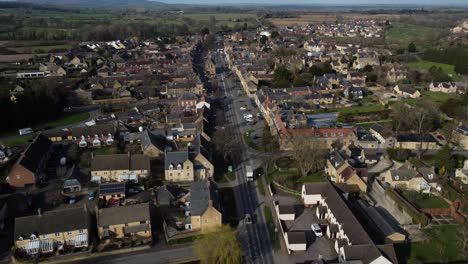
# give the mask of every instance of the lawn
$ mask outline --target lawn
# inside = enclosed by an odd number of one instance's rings
[[[26,145],[29,141],[33,139],[33,135],[32,134],[28,134],[30,135],[17,136],[9,138],[8,139],[4,141],[5,145],[12,147]]]
[[[251,136],[252,136],[252,132],[255,130],[250,130],[245,132],[243,138],[244,136],[244,142],[251,148],[255,149],[255,150],[257,149],[257,145],[253,142],[253,140]]]
[[[444,199],[437,196],[431,195],[425,195],[424,199],[419,199],[416,201],[414,201],[414,202],[418,208],[422,209],[439,208],[447,208],[450,206]]]
[[[93,155],[102,155],[117,154],[119,153],[118,148],[115,146],[110,146],[108,147],[103,147],[94,149],[91,151],[95,154]]]
[[[459,245],[457,243],[456,234],[458,227],[454,225],[447,225],[434,227],[426,232],[436,232],[437,235],[432,235],[433,238],[427,243],[420,242],[403,244],[394,244],[399,263],[417,264],[415,263],[437,263],[444,262],[441,260],[446,260],[446,263],[450,262],[455,263],[467,263],[468,259],[463,259],[460,255]],[[442,258],[440,252],[442,247]]]
[[[372,125],[376,123],[381,124],[392,122],[392,120],[381,120],[377,121],[373,121],[367,122],[357,123],[355,124],[367,130],[369,130],[372,126]]]
[[[325,179],[325,178],[321,172],[316,172],[316,173],[308,175],[304,177],[299,178],[299,182],[303,183],[320,182],[324,181]]]
[[[455,201],[457,199],[461,199],[462,197],[462,195],[449,184],[447,184],[443,187],[447,192],[445,197],[451,201]]]
[[[221,178],[219,181],[219,183],[224,183],[231,182],[231,181],[235,180],[235,173],[233,172],[226,172]]]
[[[259,191],[260,194],[264,196],[265,196],[266,192],[265,194],[265,187],[263,183],[263,179],[262,178],[258,178],[256,182],[257,183],[257,187]]]
[[[386,41],[390,44],[394,44],[401,48],[407,48],[408,44],[414,42],[417,48],[428,47],[431,45],[429,39],[432,34],[437,34],[442,29],[438,29],[430,27],[397,22],[394,22],[391,29],[387,31],[386,37]]]
[[[380,105],[370,105],[366,106],[362,106],[346,107],[334,109],[340,113],[345,114],[355,114],[362,113],[377,112],[385,109],[384,106]]]
[[[275,225],[271,209],[267,206],[265,206],[264,209],[264,213],[267,226],[270,239],[272,243],[273,248],[276,250],[280,249],[280,244],[278,232],[275,231],[276,228]]]
[[[50,128],[60,127],[69,125],[81,122],[87,120],[90,116],[90,114],[86,112],[82,113],[76,113],[66,114],[64,115],[60,118],[53,121],[48,122],[42,125],[41,126],[41,127]]]
[[[423,61],[414,62],[406,64],[409,68],[419,70],[423,70],[427,71],[428,70],[433,66],[437,67],[437,68],[441,67],[444,72],[456,80],[461,80],[463,76],[458,75],[455,71],[454,69],[454,65],[447,64],[434,62],[428,61]]]

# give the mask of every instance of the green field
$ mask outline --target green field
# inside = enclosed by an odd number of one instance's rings
[[[447,100],[451,98],[455,98],[459,97],[455,94],[448,94],[440,92],[421,91],[421,98],[425,97],[429,99],[431,101],[437,104],[441,104],[445,102]],[[412,98],[408,98],[403,100],[410,105],[415,106],[416,102],[420,100],[419,98],[416,99]]]
[[[401,48],[407,48],[408,44],[414,42],[417,48],[428,47],[431,45],[430,36],[439,33],[440,29],[418,25],[409,24],[397,22],[394,22],[391,29],[387,32],[386,39],[389,44],[393,44],[398,46]]]
[[[423,61],[425,60],[421,61],[415,62],[405,64],[409,67],[409,68],[419,70],[423,70],[427,71],[428,70],[432,67],[434,66],[438,68],[440,67],[444,72],[450,76],[455,80],[461,80],[462,76],[458,75],[455,71],[454,69],[454,65],[447,64],[434,62],[428,61]]]
[[[80,113],[66,114],[62,117],[56,120],[48,122],[39,126],[39,127],[50,128],[60,127],[65,126],[76,123],[82,122],[86,120],[90,117],[90,114],[85,112],[86,113]]]
[[[372,121],[368,122],[356,123],[356,125],[363,127],[365,129],[369,130],[372,126],[373,124],[377,123],[381,125],[385,124],[386,123],[392,122],[392,120],[381,120],[377,121]]]
[[[424,230],[429,233],[438,230],[437,235],[432,235],[433,239],[426,243],[421,242],[402,244],[395,244],[395,250],[398,257],[399,263],[417,264],[418,263],[467,263],[468,259],[464,259],[460,255],[461,251],[457,239],[456,231],[460,227],[453,225],[447,225],[445,226],[433,227],[432,230]]]
[[[366,106],[360,106],[346,107],[334,109],[340,113],[345,114],[353,114],[364,113],[375,112],[380,111],[386,109],[381,105],[370,105]]]

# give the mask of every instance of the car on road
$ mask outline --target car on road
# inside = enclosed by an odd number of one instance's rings
[[[247,223],[248,225],[252,224],[252,219],[250,214],[245,214],[244,220],[246,225]]]
[[[264,175],[264,171],[262,167],[259,167],[255,169],[254,173],[254,177],[257,178],[258,178]]]
[[[240,110],[243,111],[247,110],[246,107],[240,107]]]
[[[313,224],[311,224],[311,228],[314,233],[317,237],[322,237],[323,235],[322,230],[319,224],[315,223]]]

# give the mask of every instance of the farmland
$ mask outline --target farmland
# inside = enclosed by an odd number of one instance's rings
[[[411,42],[415,43],[417,47],[428,47],[432,42],[430,41],[430,37],[440,32],[442,30],[426,26],[411,24],[407,23],[393,22],[392,27],[388,30],[386,39],[389,44],[397,45],[402,48],[406,48]]]
[[[401,15],[374,15],[370,14],[348,13],[315,13],[311,14],[305,15],[300,15],[296,17],[290,18],[275,18],[269,19],[270,22],[279,27],[283,26],[300,25],[306,25],[310,23],[333,23],[338,20],[345,19],[379,19],[383,20],[390,19],[398,19]]]
[[[425,71],[429,70],[433,66],[438,68],[440,67],[444,72],[450,76],[455,80],[461,80],[462,76],[458,75],[455,71],[454,69],[454,65],[447,64],[434,62],[428,61],[423,61],[425,60],[421,61],[409,63],[408,62],[407,66],[412,69],[421,70],[425,70]]]

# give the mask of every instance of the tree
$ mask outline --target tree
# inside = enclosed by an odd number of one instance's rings
[[[265,45],[267,43],[268,39],[269,38],[263,35],[260,37],[260,44]]]
[[[300,172],[303,177],[307,176],[309,173],[318,171],[323,167],[323,163],[325,159],[326,152],[326,148],[322,142],[318,139],[312,135],[308,136],[299,134],[294,134],[291,138],[292,156],[296,163]]]
[[[364,65],[363,72],[365,72],[369,73],[373,71],[373,69],[372,65],[366,65],[365,67]]]
[[[409,52],[413,53],[417,51],[416,45],[412,42],[408,45],[408,52]]]
[[[79,148],[79,147],[75,142],[68,147],[67,154],[67,158],[74,163],[78,162],[80,157]]]
[[[321,68],[316,65],[312,65],[309,69],[309,72],[314,76],[322,76],[323,74],[323,72]]]
[[[450,172],[455,166],[455,162],[452,158],[450,146],[446,145],[439,150],[435,156],[435,164],[434,164],[439,170],[439,174],[443,175],[442,171],[446,172]]]
[[[410,120],[414,121],[414,127],[419,137],[420,141],[418,154],[419,158],[422,153],[422,149],[425,136],[436,127],[433,125],[437,122],[439,122],[440,114],[439,110],[435,107],[433,103],[425,99],[421,99],[413,109],[410,113]]]
[[[202,29],[201,30],[200,32],[202,35],[206,35],[210,34],[210,30],[206,27]]]
[[[212,140],[213,143],[216,151],[223,155],[224,160],[228,160],[226,159],[233,154],[236,148],[236,146],[235,141],[233,136],[227,134],[224,128],[222,129],[217,129],[214,133]]]
[[[194,243],[194,250],[196,254],[200,259],[200,263],[205,264],[217,263],[236,264],[241,263],[241,259],[242,253],[240,244],[236,237],[235,231],[231,227],[224,225],[211,230],[196,239]]]
[[[279,31],[273,31],[271,34],[271,38],[274,39],[278,38],[280,36],[278,32]]]

